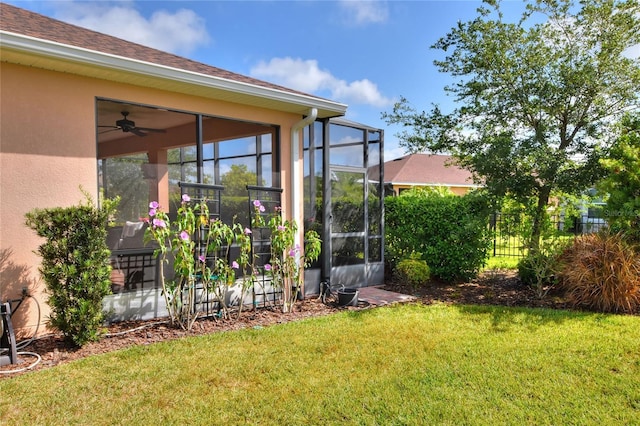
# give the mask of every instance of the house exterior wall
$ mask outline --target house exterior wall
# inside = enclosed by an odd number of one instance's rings
[[[283,199],[283,211],[286,218],[292,207],[288,189],[290,182],[290,128],[302,117],[298,115],[129,85],[1,62],[0,70],[0,300],[18,298],[24,286],[39,300],[43,309],[41,318],[44,323],[48,313],[45,302],[44,285],[40,280],[38,270],[40,259],[34,252],[42,241],[25,224],[25,214],[35,208],[65,207],[78,204],[83,198],[80,186],[96,200],[98,191],[96,151],[96,97],[107,98],[173,109],[277,125],[281,127],[281,181],[284,188]],[[37,310],[33,304],[26,302],[13,319],[17,334],[30,335],[37,323]]]

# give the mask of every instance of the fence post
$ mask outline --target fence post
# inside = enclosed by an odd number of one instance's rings
[[[497,241],[496,243],[497,235],[496,229],[497,217],[497,213],[494,212],[491,216],[491,225],[493,236],[493,257],[497,256],[496,255],[496,251]]]

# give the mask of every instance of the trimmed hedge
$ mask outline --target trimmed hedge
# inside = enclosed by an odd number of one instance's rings
[[[462,197],[451,195],[441,195],[415,191],[408,191],[397,197],[386,197],[385,202],[385,214],[386,238],[385,255],[392,268],[401,260],[409,257],[414,252],[422,253],[422,257],[430,267],[432,274],[445,281],[469,280],[477,275],[480,269],[484,264],[491,242],[488,226],[489,214],[488,202],[479,194],[471,193]]]

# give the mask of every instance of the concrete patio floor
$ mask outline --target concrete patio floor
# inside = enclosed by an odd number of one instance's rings
[[[378,306],[382,306],[397,303],[401,303],[410,302],[416,300],[416,297],[409,295],[388,291],[378,287],[373,286],[371,287],[365,287],[359,288],[359,293],[358,300],[367,302],[371,305]]]

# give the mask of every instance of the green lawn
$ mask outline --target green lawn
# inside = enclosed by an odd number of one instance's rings
[[[271,327],[216,334],[127,349],[0,381],[0,424],[164,425],[223,424],[323,425],[334,424],[392,425],[461,424],[603,425],[640,424],[640,317],[544,310],[414,304],[349,312]]]
[[[483,270],[513,270],[517,269],[519,261],[523,258],[522,257],[512,256],[489,256]]]

